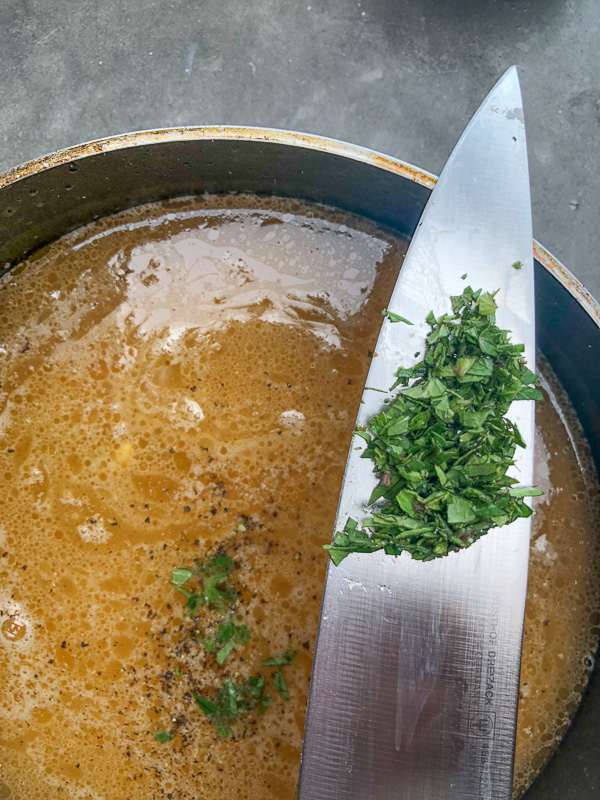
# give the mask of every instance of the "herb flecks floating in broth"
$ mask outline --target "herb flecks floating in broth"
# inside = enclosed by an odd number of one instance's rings
[[[367,224],[314,208],[247,198],[210,198],[151,207],[104,220],[58,243],[2,281],[2,426],[0,450],[4,489],[0,496],[2,591],[0,609],[12,621],[17,614],[28,630],[20,641],[0,640],[9,678],[0,686],[2,775],[23,800],[84,791],[103,798],[204,797],[280,798],[295,795],[308,683],[326,562],[321,547],[325,531],[331,531],[349,440],[372,346],[406,246]],[[183,599],[170,584],[173,569],[207,557],[218,545],[235,560],[244,613],[235,622],[253,631],[239,658],[232,653],[223,664],[236,687],[258,672],[268,677],[279,670],[261,663],[289,649],[297,650],[295,665],[283,668],[289,702],[277,696],[266,714],[245,736],[223,739],[195,702],[192,691],[211,700],[222,686],[223,676],[204,667],[210,651],[189,638]],[[161,744],[152,733],[177,733]]]
[[[197,691],[192,691],[191,696],[207,718],[214,724],[216,732],[224,738],[240,732],[240,724],[245,735],[249,715],[261,716],[272,705],[271,686],[284,701],[289,701],[290,697],[282,667],[293,665],[297,651],[289,649],[281,655],[262,660],[262,667],[278,667],[269,684],[263,674],[252,674],[241,683],[235,683],[233,677],[247,657],[239,653],[239,646],[247,644],[252,636],[251,629],[243,622],[236,621],[244,611],[242,589],[238,590],[233,582],[235,562],[231,557],[222,553],[213,556],[203,562],[197,560],[191,569],[178,567],[172,571],[172,584],[186,599],[183,617],[191,620],[192,625],[182,625],[178,652],[187,654],[199,645],[214,657],[206,656],[201,669],[194,669],[189,677],[199,683],[221,682],[217,691],[207,697],[197,685]],[[174,731],[157,731],[152,734],[158,742],[163,743],[173,738]],[[181,676],[181,669],[178,665],[171,675]],[[170,699],[173,695],[172,688],[164,691]],[[187,691],[181,699],[190,701]],[[245,525],[238,525],[238,531],[245,530]]]
[[[352,428],[378,330],[406,246],[364,220],[293,202],[242,197],[208,197],[149,206],[103,220],[62,239],[0,281],[0,651],[4,673],[0,691],[0,777],[18,800],[65,798],[212,800],[215,796],[283,800],[295,797],[308,684],[325,567],[321,546],[331,531]],[[596,499],[589,466],[582,472],[565,429],[550,402],[538,411],[549,479],[535,478],[547,494],[535,515],[516,779],[525,784],[569,715],[586,678],[597,635],[595,536]],[[184,598],[170,584],[174,570],[208,558],[219,547],[239,565],[234,577],[242,596],[234,622],[251,630],[250,639],[223,659],[223,673],[205,667],[214,654],[190,636]],[[289,702],[271,688],[273,703],[256,725],[249,716],[246,734],[222,738],[191,694],[214,699],[227,676],[236,687],[260,673],[271,681],[281,667],[262,664],[290,649],[297,653],[293,667],[282,667]],[[581,458],[588,458],[581,435],[574,433]],[[550,590],[560,582],[559,599]]]

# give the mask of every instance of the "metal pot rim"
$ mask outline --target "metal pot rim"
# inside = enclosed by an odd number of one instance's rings
[[[373,150],[336,139],[311,134],[278,129],[241,126],[217,126],[192,126],[132,132],[108,137],[69,147],[27,162],[0,175],[0,189],[33,174],[95,154],[140,146],[171,142],[207,139],[269,142],[315,150],[347,158],[383,169],[429,189],[433,189],[438,177],[411,164]],[[535,258],[579,303],[596,325],[600,328],[600,305],[573,274],[539,242],[533,239],[533,253]]]

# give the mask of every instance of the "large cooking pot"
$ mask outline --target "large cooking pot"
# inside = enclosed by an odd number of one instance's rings
[[[330,204],[365,216],[389,226],[410,239],[436,179],[433,175],[372,151],[321,137],[275,130],[235,127],[204,127],[129,134],[74,147],[33,161],[0,176],[0,274],[55,238],[97,218],[139,204],[177,196],[206,192],[246,192],[281,195]],[[600,465],[600,307],[569,272],[540,245],[534,241],[537,343],[568,393],[586,433],[596,464]],[[550,762],[526,795],[527,800],[586,800],[600,796],[600,669],[597,664],[589,686],[569,731]]]

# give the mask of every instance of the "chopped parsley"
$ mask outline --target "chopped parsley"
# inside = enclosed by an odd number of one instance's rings
[[[235,648],[236,643],[243,644],[249,641],[251,634],[249,628],[244,624],[236,624],[231,612],[225,621],[220,622],[215,632],[212,636],[203,635],[198,631],[193,632],[195,637],[206,649],[215,654],[218,663],[222,664]]]
[[[491,529],[532,514],[523,497],[541,495],[540,489],[514,486],[517,481],[506,474],[513,461],[516,448],[526,446],[516,425],[504,416],[514,400],[543,400],[536,375],[527,368],[523,355],[524,345],[511,343],[507,332],[495,326],[496,305],[493,294],[467,287],[462,294],[451,298],[452,313],[436,318],[431,312],[426,319],[430,327],[423,359],[411,368],[398,368],[393,389],[407,386],[368,423],[367,428],[354,431],[368,443],[361,457],[372,459],[379,481],[367,504],[377,504],[362,528],[350,517],[343,531],[337,531],[331,544],[325,546],[336,566],[351,552],[374,552],[382,549],[393,556],[407,551],[413,558],[427,561],[468,547]]]
[[[235,725],[239,723],[246,729],[246,718],[251,714],[262,715],[271,704],[271,694],[267,690],[267,678],[260,674],[253,675],[241,682],[235,682],[228,674],[224,664],[237,647],[246,644],[251,638],[250,628],[245,624],[236,622],[234,615],[235,605],[240,597],[235,588],[233,578],[234,560],[228,556],[219,555],[197,563],[193,569],[178,567],[172,570],[171,584],[187,598],[187,609],[195,615],[194,622],[198,625],[200,608],[210,632],[195,629],[192,633],[195,640],[215,657],[207,660],[206,671],[213,674],[221,685],[213,696],[206,696],[198,691],[192,692],[193,698],[204,714],[215,726],[217,732],[220,736],[227,737],[233,734]],[[289,701],[290,695],[282,669],[294,663],[297,651],[289,649],[262,662],[264,666],[278,668],[271,676],[272,687],[283,700]],[[158,742],[163,743],[173,737],[167,731],[158,731],[152,734]],[[190,586],[190,582],[196,578],[197,584],[194,591]],[[172,674],[180,676],[182,671],[177,666]],[[170,690],[165,689],[165,695],[172,697]]]
[[[219,665],[222,665],[227,658],[235,648],[235,642],[232,640],[230,640],[217,651],[216,655],[216,659]]]
[[[230,582],[234,565],[231,556],[214,556],[205,562],[197,565],[194,571],[179,567],[172,570],[172,585],[187,598],[188,611],[195,612],[199,606],[206,605],[213,610],[223,612],[237,598],[237,592]],[[198,577],[199,589],[195,592],[183,586],[194,577]]]
[[[517,261],[513,263],[512,264],[511,266],[516,269],[519,270],[521,269],[523,265],[521,261]]]
[[[386,309],[382,310],[382,316],[387,317],[389,321],[393,323],[402,322],[409,325],[415,325],[411,321],[397,314]]]
[[[205,715],[214,723],[217,733],[225,738],[232,734],[232,725],[237,722],[241,722],[245,729],[244,718],[253,711],[260,715],[271,705],[271,696],[266,690],[266,679],[260,675],[251,676],[241,683],[234,683],[230,677],[225,680],[215,696],[209,699],[195,692],[193,694],[195,700]]]
[[[190,570],[183,568],[174,568],[172,571],[172,582],[174,586],[178,587],[184,584],[192,577],[194,573]]]
[[[159,744],[163,744],[172,739],[173,738],[171,733],[167,731],[156,731],[151,734]]]
[[[246,730],[245,718],[253,712],[261,716],[271,704],[271,695],[267,690],[267,683],[264,675],[259,674],[247,678],[243,683],[236,683],[230,678],[225,679],[215,695],[209,698],[196,692],[192,693],[195,700],[205,715],[215,726],[217,733],[225,738],[233,734],[233,724],[240,722]],[[290,701],[290,696],[282,667],[293,664],[296,654],[295,650],[287,650],[283,654],[264,660],[262,665],[279,667],[272,675],[271,681],[273,687],[284,701]]]
[[[272,678],[273,686],[282,698],[283,700],[288,701],[290,700],[290,697],[282,668],[280,667],[274,674]]]
[[[274,688],[282,698],[283,700],[288,701],[290,697],[283,671],[283,667],[291,665],[295,662],[296,651],[292,649],[288,649],[278,656],[274,656],[267,659],[262,662],[263,666],[272,667],[278,667],[277,671],[272,676],[272,683]]]
[[[296,655],[296,651],[292,649],[288,649],[280,655],[272,657],[263,661],[262,664],[264,666],[278,666],[278,667],[290,665],[294,663]]]

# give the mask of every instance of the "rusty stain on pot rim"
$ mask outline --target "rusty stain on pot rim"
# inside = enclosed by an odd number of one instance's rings
[[[245,141],[262,141],[322,151],[359,161],[385,170],[432,190],[438,180],[435,175],[400,160],[372,150],[341,141],[311,134],[275,129],[238,126],[202,126],[163,129],[122,134],[74,146],[25,163],[0,175],[0,189],[31,175],[61,164],[68,163],[91,155],[139,146],[178,141],[191,141],[205,139],[227,139]],[[538,242],[533,240],[533,253],[538,262],[555,277],[564,288],[574,297],[596,324],[600,328],[600,307],[597,302],[570,271]]]

